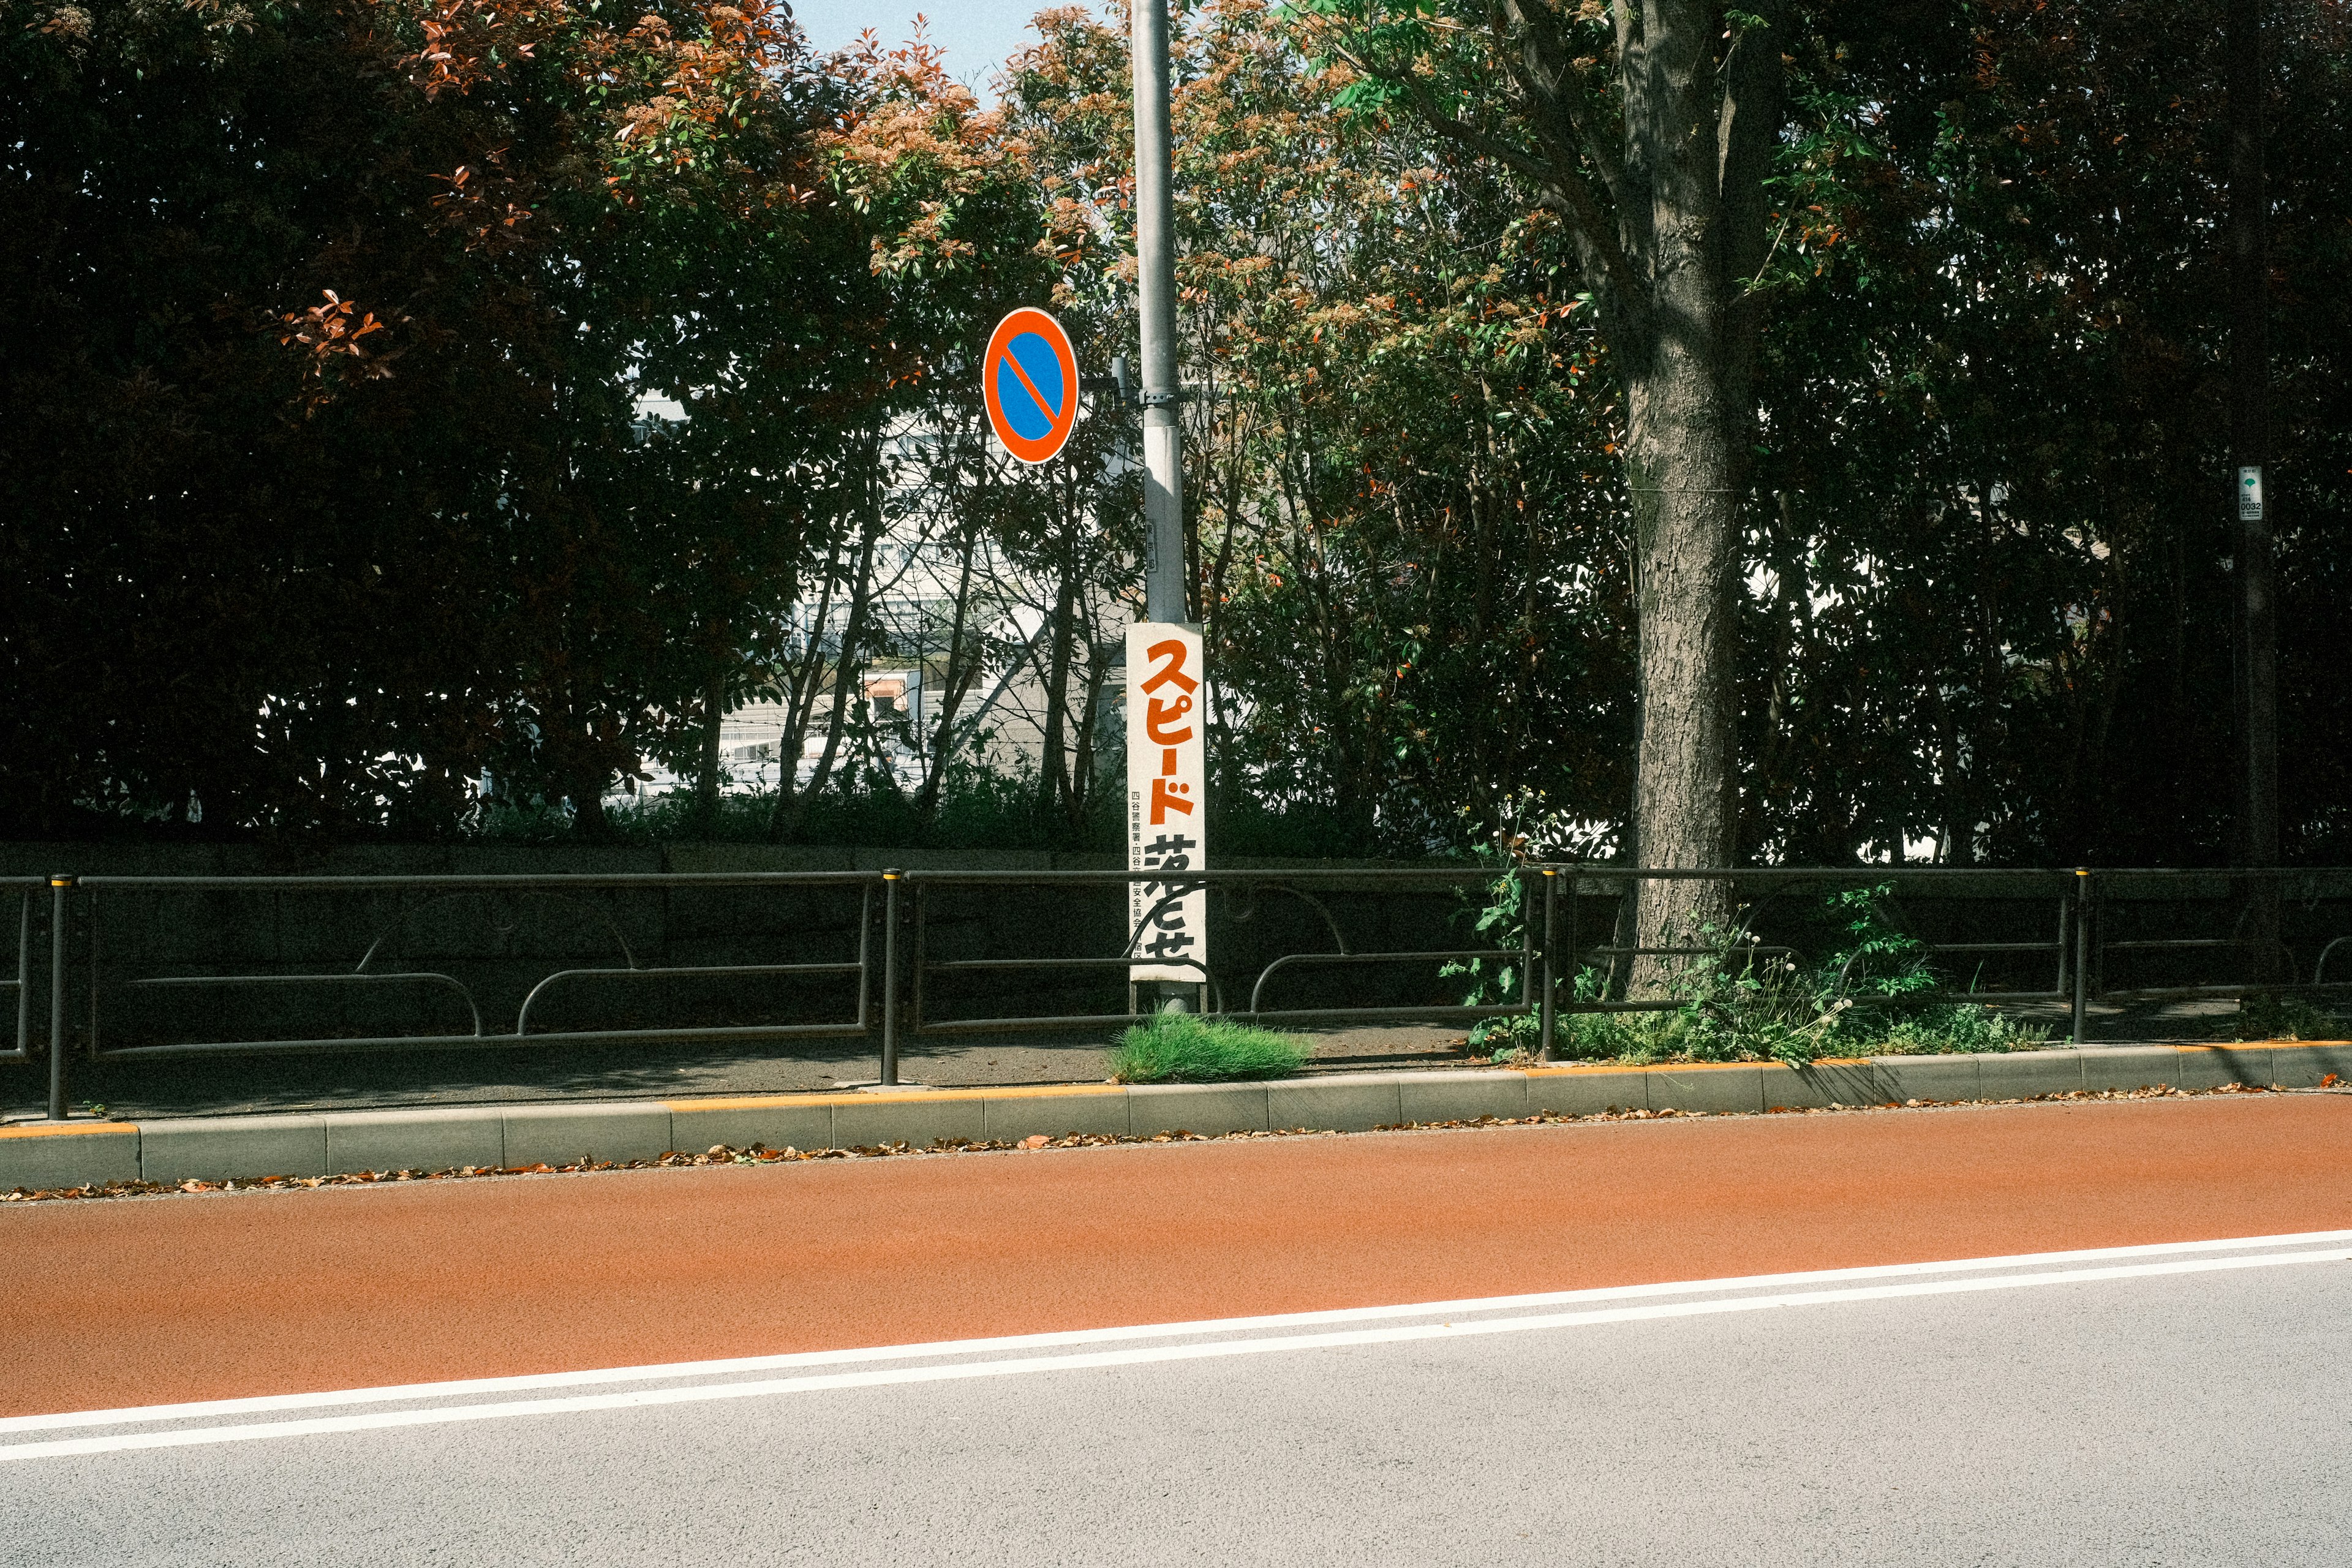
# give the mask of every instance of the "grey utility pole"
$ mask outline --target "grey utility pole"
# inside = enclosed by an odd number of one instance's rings
[[[2235,499],[2238,647],[2235,661],[2238,689],[2240,864],[2257,868],[2276,865],[2280,850],[2274,535],[2267,494],[2268,384],[2266,198],[2262,100],[2265,89],[2260,0],[2232,0],[2228,16],[2227,58],[2230,330],[2229,367]]]
[[[1184,622],[1188,618],[1183,554],[1181,447],[1173,273],[1172,170],[1167,0],[1136,0],[1130,13],[1134,104],[1140,368],[1147,531],[1146,619],[1155,622]]]
[[[2231,0],[2225,38],[2228,132],[2231,447],[2235,482],[2235,680],[2239,756],[2237,766],[2238,864],[2255,869],[2277,866],[2281,850],[2274,529],[2265,473],[2269,442],[2268,269],[2263,101],[2266,85],[2260,0]],[[2280,904],[2277,883],[2265,879],[2248,885],[2245,938],[2251,948],[2252,979],[2276,981]]]

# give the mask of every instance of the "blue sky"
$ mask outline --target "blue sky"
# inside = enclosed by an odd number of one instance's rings
[[[915,15],[923,15],[930,38],[945,50],[945,65],[950,73],[986,96],[989,79],[1007,57],[1034,40],[1027,26],[1028,18],[1052,0],[793,0],[794,15],[815,49],[822,51],[848,46],[864,28],[873,28],[887,45],[901,42],[910,34]]]

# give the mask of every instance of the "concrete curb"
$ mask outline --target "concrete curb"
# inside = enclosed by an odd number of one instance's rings
[[[1141,1135],[1183,1131],[1202,1135],[1294,1128],[1350,1131],[1403,1123],[1638,1110],[1742,1113],[1922,1100],[2007,1100],[2072,1091],[2246,1087],[2307,1088],[2352,1079],[2352,1042],[2230,1046],[2085,1047],[1983,1056],[1892,1057],[1816,1062],[1801,1068],[1771,1063],[1372,1072],[1239,1084],[1145,1086],[1092,1085],[772,1096],[20,1125],[0,1128],[0,1193],[136,1181],[171,1183],[470,1167],[480,1169],[652,1159],[668,1151],[694,1152],[719,1144],[810,1150],[1084,1134]]]

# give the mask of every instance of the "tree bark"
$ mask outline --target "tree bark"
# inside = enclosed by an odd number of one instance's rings
[[[1635,807],[1642,861],[1657,868],[1724,868],[1732,863],[1735,823],[1734,605],[1739,510],[1721,418],[1705,378],[1673,364],[1661,374],[1629,379],[1629,460],[1641,573],[1639,652],[1643,686]],[[1675,880],[1647,883],[1639,892],[1638,946],[1650,949],[1697,946],[1730,923],[1729,886],[1722,881]],[[1656,991],[1668,963],[1654,953],[1633,968],[1637,990]]]

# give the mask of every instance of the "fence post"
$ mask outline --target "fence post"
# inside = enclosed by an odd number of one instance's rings
[[[898,1037],[899,980],[898,961],[898,896],[903,872],[896,869],[885,869],[885,968],[882,1001],[882,1044],[879,1081],[887,1087],[898,1084]]]
[[[68,873],[53,873],[47,878],[52,893],[51,923],[51,992],[47,1120],[64,1122],[68,1117],[67,1063],[68,973],[68,894],[79,879]]]
[[[1538,1061],[1549,1064],[1554,1059],[1556,980],[1555,958],[1557,902],[1557,872],[1547,867],[1542,873],[1544,911],[1541,974],[1542,990],[1539,1013]]]
[[[2093,874],[2086,868],[2077,868],[2075,874],[2074,983],[2071,1045],[2079,1048],[2085,1044],[2087,1029],[2088,978],[2091,957],[2092,889]]]

